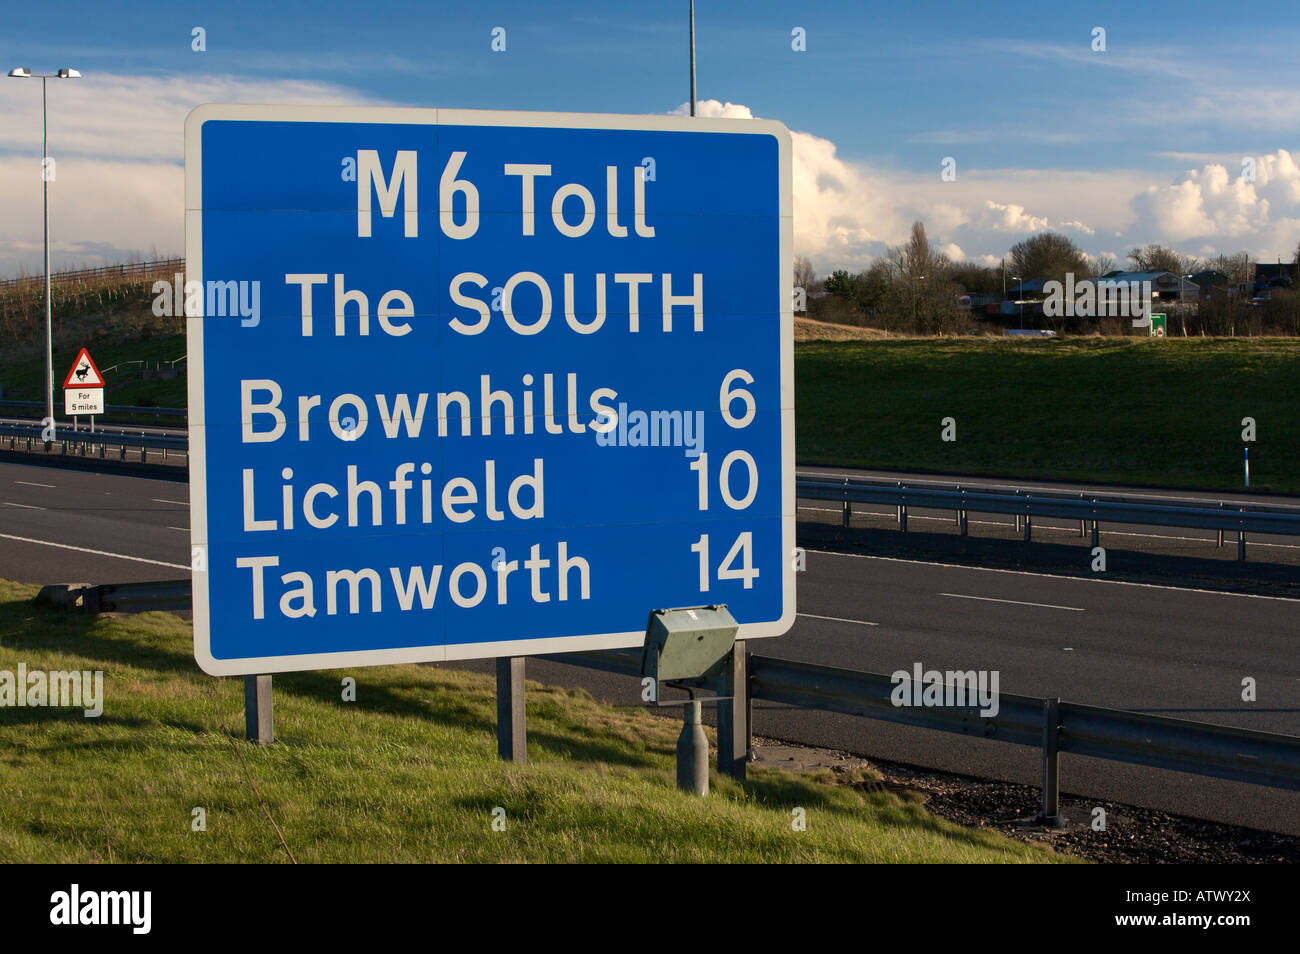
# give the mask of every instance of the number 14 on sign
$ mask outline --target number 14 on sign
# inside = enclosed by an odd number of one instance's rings
[[[740,532],[717,570],[718,581],[741,579],[745,589],[752,589],[754,580],[761,574],[759,570],[753,566],[752,547],[752,531]],[[709,536],[706,532],[689,549],[699,554],[700,592],[707,592],[710,586]],[[742,560],[739,567],[734,565],[738,557]]]

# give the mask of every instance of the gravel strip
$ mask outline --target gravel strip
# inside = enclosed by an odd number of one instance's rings
[[[776,740],[754,738],[758,763],[777,767],[798,762],[798,768],[829,768],[832,772],[848,774],[867,767],[880,776],[880,782],[854,782],[865,791],[888,791],[921,799],[929,813],[966,827],[992,829],[1011,838],[1048,845],[1063,853],[1102,863],[1300,863],[1300,838],[1195,819],[1166,812],[1097,799],[1088,799],[1062,794],[1061,809],[1067,824],[1056,830],[1035,822],[1041,799],[1041,790],[1018,784],[936,772],[892,762],[862,759],[847,753],[815,749]],[[1105,830],[1092,829],[1097,807],[1105,810]],[[782,752],[780,756],[764,759],[764,750]],[[789,752],[801,753],[797,758],[783,754]]]

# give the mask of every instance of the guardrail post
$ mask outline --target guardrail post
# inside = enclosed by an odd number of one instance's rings
[[[1080,538],[1087,536],[1087,523],[1086,519],[1080,519]],[[1085,494],[1081,493],[1079,494],[1081,503],[1085,501]]]
[[[1093,518],[1091,532],[1091,546],[1095,548],[1099,546],[1099,525],[1097,520]]]
[[[519,764],[526,764],[526,720],[524,680],[525,676],[525,657],[497,657],[496,665],[497,725],[498,752],[501,759]]]
[[[751,742],[749,727],[749,694],[745,640],[737,641],[721,675],[719,696],[729,697],[719,702],[717,712],[718,772],[743,781],[746,776],[746,768]]]
[[[1032,522],[1032,515],[1026,514],[1024,518],[1024,528],[1023,539],[1026,543],[1031,542]]]
[[[1245,530],[1238,530],[1238,561],[1246,561],[1246,545]]]
[[[1224,544],[1224,533],[1223,529],[1219,529],[1217,535],[1217,547],[1222,548]],[[1218,506],[1220,510],[1224,509],[1224,502],[1219,500]]]
[[[245,695],[246,739],[257,744],[269,744],[274,740],[273,723],[272,676],[267,675],[245,676]]]
[[[1062,827],[1066,821],[1060,810],[1059,765],[1060,700],[1056,697],[1044,699],[1043,770],[1043,784],[1042,809],[1037,821],[1042,824],[1052,827]]]

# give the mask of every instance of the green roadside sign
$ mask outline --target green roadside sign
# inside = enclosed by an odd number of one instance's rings
[[[1167,319],[1165,314],[1150,314],[1149,336],[1154,337],[1165,337],[1167,332]]]

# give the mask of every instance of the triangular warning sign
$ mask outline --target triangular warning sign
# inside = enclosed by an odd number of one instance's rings
[[[85,348],[82,348],[79,353],[63,384],[64,389],[72,388],[104,387],[105,383],[98,369]]]

